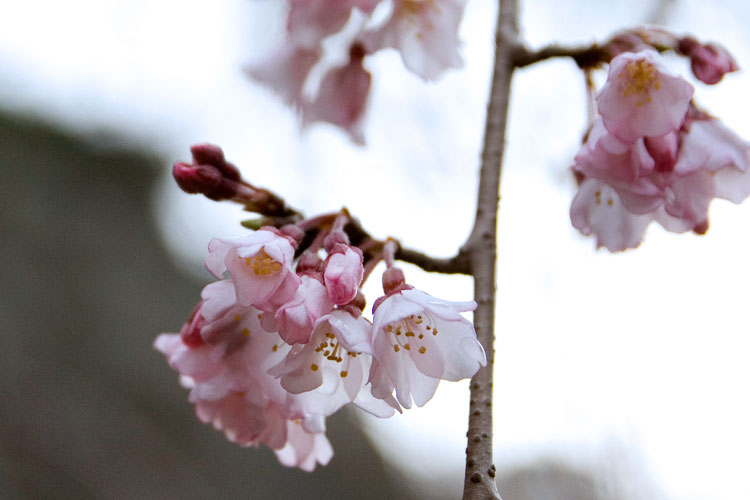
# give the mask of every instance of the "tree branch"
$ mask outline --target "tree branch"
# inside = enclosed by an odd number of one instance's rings
[[[505,142],[505,135],[511,80],[519,47],[518,0],[501,0],[498,9],[495,59],[486,122],[484,142],[481,163],[475,223],[471,234],[461,252],[468,254],[474,280],[475,296],[478,306],[474,314],[474,324],[479,339],[487,353],[487,366],[479,370],[471,382],[471,400],[467,441],[467,456],[463,500],[501,499],[495,481],[495,467],[493,463],[492,402],[496,276],[496,229],[501,171]]]
[[[611,59],[610,51],[605,47],[595,44],[589,46],[575,47],[568,47],[557,45],[550,45],[537,50],[531,50],[522,46],[518,46],[513,58],[516,67],[524,67],[549,59],[557,57],[568,57],[573,59],[580,68],[591,68],[596,66]]]
[[[470,274],[470,262],[467,254],[460,252],[455,256],[450,258],[434,258],[415,250],[399,246],[394,258],[401,261],[413,264],[428,272],[437,272],[447,274]]]

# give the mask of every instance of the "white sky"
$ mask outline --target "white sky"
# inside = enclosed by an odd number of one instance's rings
[[[679,500],[731,500],[750,497],[750,471],[749,332],[745,316],[750,278],[750,206],[716,202],[711,209],[711,228],[705,237],[669,234],[654,226],[640,249],[615,256],[597,251],[570,227],[567,210],[575,188],[567,170],[580,140],[585,118],[582,80],[572,62],[554,61],[518,72],[515,81],[501,202],[498,331],[496,367],[496,459],[503,466],[550,455],[597,468],[612,455],[611,442],[639,459],[668,498]],[[452,255],[470,231],[493,34],[494,10],[491,0],[471,0],[462,29],[467,66],[429,87],[405,72],[396,54],[381,54],[368,63],[376,78],[366,130],[368,148],[356,148],[335,130],[319,125],[300,138],[293,116],[267,92],[243,78],[240,66],[270,48],[282,28],[277,0],[232,0],[224,2],[119,0],[9,1],[0,18],[0,106],[37,115],[82,132],[106,128],[124,134],[137,146],[155,149],[174,159],[189,159],[189,144],[202,141],[218,142],[252,181],[276,190],[311,215],[347,205],[375,235],[393,235],[411,246],[442,255]],[[467,401],[466,384],[445,384],[428,407],[369,427],[384,454],[411,475],[421,472],[425,457],[430,457],[431,482],[441,466],[453,496],[461,487]],[[524,35],[533,47],[553,41],[588,42],[647,19],[654,2],[628,0],[559,2],[526,0],[523,12]],[[161,224],[177,257],[198,270],[209,237],[240,232],[236,222],[246,216],[234,208],[182,195],[169,183],[165,164],[165,181],[155,198]],[[732,49],[740,65],[750,67],[750,47],[745,36],[750,8],[744,1],[676,1],[667,19],[677,32],[691,31],[699,38],[717,40]],[[696,100],[750,139],[746,71],[711,89],[696,83]],[[465,300],[472,292],[469,278],[430,276],[409,268],[406,277],[417,286],[446,299]],[[635,491],[630,498],[649,498],[649,492]],[[376,282],[367,297],[376,298]]]

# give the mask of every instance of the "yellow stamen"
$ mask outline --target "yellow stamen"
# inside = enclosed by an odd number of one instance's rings
[[[253,273],[257,276],[264,276],[280,272],[282,265],[266,253],[263,247],[259,252],[253,256],[244,258],[245,265],[252,268]]]

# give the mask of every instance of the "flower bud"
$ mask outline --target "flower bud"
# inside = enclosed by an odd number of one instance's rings
[[[691,60],[691,68],[696,78],[707,84],[716,84],[723,78],[724,74],[735,71],[739,69],[731,54],[723,47],[713,44],[702,44],[688,36],[680,41],[679,50],[688,55]]]

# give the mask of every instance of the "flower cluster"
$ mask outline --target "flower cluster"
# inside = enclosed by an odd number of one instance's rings
[[[458,29],[467,0],[289,0],[286,38],[267,58],[248,67],[248,75],[278,93],[285,103],[295,108],[301,115],[303,126],[318,122],[327,122],[345,130],[354,142],[364,144],[362,124],[365,115],[372,76],[364,67],[364,58],[382,49],[393,48],[398,50],[406,67],[425,80],[435,80],[445,69],[461,67],[462,63],[459,47]],[[340,33],[348,34],[348,58],[340,65],[327,68],[316,92],[309,92],[311,71],[324,59],[324,40]]]
[[[623,52],[611,60],[607,81],[596,97],[598,113],[585,143],[576,156],[573,168],[579,180],[579,188],[570,208],[572,224],[584,234],[595,234],[598,245],[616,251],[637,247],[648,224],[654,220],[670,231],[704,233],[708,228],[708,206],[713,198],[723,198],[738,203],[750,195],[750,144],[739,138],[719,121],[696,107],[692,102],[693,88],[687,81],[669,71],[660,55],[655,50],[646,49],[636,52]],[[712,45],[701,45],[691,39],[684,39],[680,49],[690,57],[694,74],[705,83],[717,83],[726,72],[738,69],[727,52]]]
[[[265,445],[275,451],[280,463],[310,471],[331,459],[333,451],[325,435],[325,418],[350,402],[378,417],[388,417],[405,408],[426,403],[433,395],[440,380],[457,380],[473,376],[487,360],[471,324],[459,313],[474,310],[475,302],[449,302],[432,297],[407,285],[400,269],[392,265],[396,245],[390,241],[380,245],[380,257],[365,262],[362,249],[351,244],[344,228],[349,219],[346,214],[332,214],[281,227],[265,227],[236,239],[212,239],[204,265],[219,280],[204,287],[202,298],[179,334],[161,334],[154,346],[165,354],[171,367],[179,372],[200,420],[224,432],[229,440],[243,446]],[[383,276],[384,295],[375,302],[372,322],[360,315],[365,303],[359,287],[376,262],[385,259],[387,268]]]

